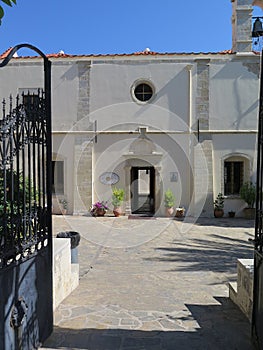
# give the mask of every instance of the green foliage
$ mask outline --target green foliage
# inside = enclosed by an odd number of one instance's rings
[[[12,2],[14,4],[16,4],[16,0],[0,0],[3,2],[7,5],[10,6],[12,6]]]
[[[68,207],[68,203],[66,199],[65,198],[61,198],[60,200],[59,198],[59,202],[63,208],[64,209],[66,210]]]
[[[13,4],[17,5],[16,4],[16,0],[0,0],[2,4],[3,3],[6,4],[8,6],[12,7]],[[0,4],[0,23],[1,25],[1,21],[4,15],[4,10],[2,6]]]
[[[6,180],[4,184],[4,174],[3,170],[0,170],[0,239],[3,239],[2,234],[4,233],[9,235],[4,238],[5,242],[5,245],[13,245],[15,241],[17,244],[20,240],[25,238],[26,230],[24,226],[29,223],[22,224],[22,216],[26,215],[30,215],[29,211],[38,211],[37,203],[39,199],[39,195],[35,189],[34,191],[33,185],[28,178],[24,178],[21,174],[13,170],[7,169],[5,176]],[[6,195],[5,197],[4,185],[6,190]]]
[[[30,183],[28,178],[23,179],[23,177],[15,171],[12,172],[10,169],[6,171],[6,191],[7,193],[6,198],[6,202],[4,202],[4,178],[3,171],[0,171],[0,216],[2,216],[4,212],[5,207],[7,213],[11,211],[11,206],[12,206],[14,214],[18,213],[22,208],[24,195],[25,197],[25,201],[28,207],[30,198],[31,200],[31,205],[33,200],[33,187]],[[34,193],[37,201],[39,197],[37,193]],[[13,194],[11,190],[12,182],[14,187]],[[23,188],[24,183],[25,185],[25,192]]]
[[[240,197],[247,203],[249,208],[253,208],[255,203],[256,195],[256,189],[255,185],[251,182],[247,182],[243,184],[240,190]]]
[[[222,210],[224,207],[224,198],[222,193],[219,193],[217,196],[216,200],[214,202],[214,209],[218,210]]]
[[[125,192],[124,189],[121,188],[117,189],[119,188],[114,188],[112,192],[113,192],[112,197],[112,205],[115,207],[119,207],[122,203],[124,199]]]
[[[175,204],[175,197],[173,193],[169,188],[165,193],[164,203],[165,207],[170,208],[174,206]]]

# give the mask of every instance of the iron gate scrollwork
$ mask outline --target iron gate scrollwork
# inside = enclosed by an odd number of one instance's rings
[[[11,349],[26,350],[36,349],[51,333],[53,328],[52,283],[52,232],[51,209],[52,198],[51,133],[51,63],[40,50],[29,44],[21,44],[14,47],[4,61],[0,63],[0,67],[4,67],[10,60],[15,52],[22,47],[26,47],[35,51],[44,59],[44,88],[33,94],[29,91],[15,97],[10,96],[7,100],[2,100],[2,119],[0,116],[0,287],[1,291],[0,306],[0,349],[7,350]]]
[[[40,250],[46,245],[49,238],[47,207],[47,198],[46,169],[45,162],[47,157],[46,153],[47,145],[47,129],[44,92],[40,91],[36,94],[30,94],[30,92],[16,97],[16,105],[14,108],[11,96],[8,104],[3,100],[3,118],[0,122],[0,152],[1,156],[0,171],[0,195],[1,199],[0,210],[0,268],[13,264],[18,264],[19,262],[29,258]]]

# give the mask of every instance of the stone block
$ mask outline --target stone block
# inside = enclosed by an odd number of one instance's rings
[[[238,259],[237,264],[237,281],[234,285],[233,283],[229,284],[229,297],[241,310],[247,317],[251,321],[252,314],[253,300],[253,279],[254,259]]]

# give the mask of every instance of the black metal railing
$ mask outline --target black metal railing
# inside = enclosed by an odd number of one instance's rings
[[[29,258],[47,245],[48,239],[48,229],[49,225],[47,211],[48,184],[46,167],[48,138],[45,93],[39,89],[37,94],[26,93],[16,97],[15,104],[11,96],[8,102],[3,100],[2,119],[0,119],[0,163],[0,267],[8,266],[11,264],[18,263]]]

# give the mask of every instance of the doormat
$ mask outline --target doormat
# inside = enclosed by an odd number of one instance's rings
[[[155,216],[141,215],[132,215],[132,214],[128,216],[128,219],[146,219],[155,220],[156,218]]]

